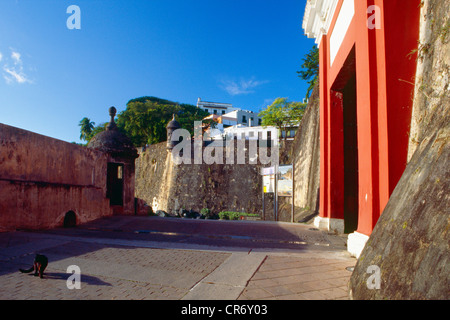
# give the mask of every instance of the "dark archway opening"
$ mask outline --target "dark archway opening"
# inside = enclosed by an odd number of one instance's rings
[[[117,206],[123,206],[123,173],[124,165],[119,163],[108,163],[107,174],[107,196],[110,200],[110,205]]]
[[[344,173],[343,177],[344,181],[343,200],[344,222],[344,233],[351,233],[357,230],[358,224],[359,198],[359,176],[357,127],[357,97],[356,78],[355,55],[355,47],[353,47],[332,87],[332,91],[340,98],[343,112],[342,122],[343,142],[342,148],[343,156],[343,167]]]
[[[63,225],[64,228],[72,228],[76,226],[76,215],[74,211],[70,211],[65,214]]]

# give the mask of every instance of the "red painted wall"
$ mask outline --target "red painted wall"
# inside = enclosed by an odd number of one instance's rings
[[[329,218],[328,207],[329,200],[328,197],[328,166],[327,159],[329,158],[328,147],[329,143],[328,142],[328,92],[330,91],[324,89],[328,87],[328,45],[327,36],[324,35],[320,43],[319,57],[320,63],[319,62],[320,100],[320,194],[319,215],[325,218]]]
[[[320,217],[343,219],[343,165],[342,108],[332,86],[339,87],[339,83],[345,80],[344,64],[348,61],[350,52],[354,47],[356,78],[358,160],[358,184],[359,190],[358,231],[369,236],[406,166],[407,151],[413,92],[414,77],[416,69],[416,57],[410,54],[417,46],[419,31],[420,0],[355,0],[355,14],[341,46],[332,66],[330,66],[329,37],[333,31],[343,0],[340,0],[328,34],[323,37],[320,47],[321,123],[321,182]],[[368,17],[367,8],[375,4],[381,11],[381,29],[368,29],[367,24]]]
[[[384,10],[385,28],[384,28],[386,60],[386,77],[388,128],[388,145],[390,157],[389,158],[389,193],[391,194],[402,174],[405,168],[407,159],[407,148],[409,132],[410,127],[414,88],[416,68],[416,63],[417,55],[412,53],[418,46],[419,30],[420,4],[420,0],[410,0],[408,1],[385,1],[384,6]]]

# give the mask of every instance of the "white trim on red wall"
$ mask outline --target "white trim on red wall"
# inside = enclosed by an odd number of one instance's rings
[[[330,65],[332,66],[338,52],[342,44],[350,25],[353,18],[355,14],[355,7],[354,0],[344,0],[343,4],[339,12],[339,14],[334,27],[330,36]]]
[[[339,0],[308,0],[306,5],[302,28],[305,30],[305,35],[309,38],[316,38],[316,43],[319,47],[323,35],[328,33],[336,8],[338,4]]]

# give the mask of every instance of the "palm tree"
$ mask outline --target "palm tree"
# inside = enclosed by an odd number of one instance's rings
[[[82,140],[89,141],[92,137],[93,130],[95,126],[95,123],[90,121],[90,119],[86,117],[85,117],[80,121],[79,126],[81,127],[80,132],[80,139]]]

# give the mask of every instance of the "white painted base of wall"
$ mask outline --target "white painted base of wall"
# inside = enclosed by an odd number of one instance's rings
[[[329,218],[325,218],[318,216],[314,218],[314,225],[316,228],[323,229],[340,234],[344,233],[344,220],[342,219]]]
[[[355,231],[354,233],[348,235],[347,244],[347,251],[353,256],[357,258],[359,258],[360,255],[365,245],[369,238],[369,236],[359,233]]]

